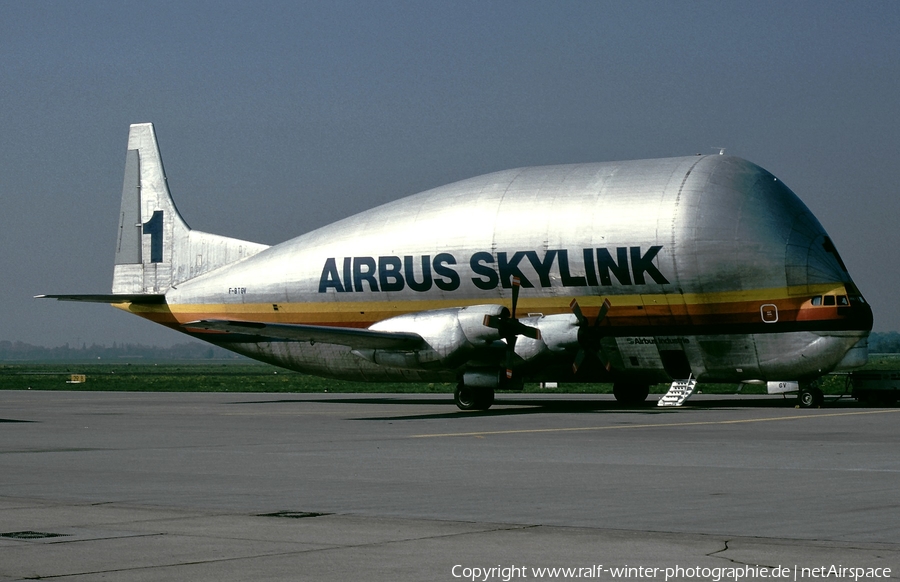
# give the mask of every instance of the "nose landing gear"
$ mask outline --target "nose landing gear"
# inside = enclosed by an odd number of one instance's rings
[[[818,408],[824,403],[824,393],[814,383],[809,385],[802,385],[798,393],[798,406],[801,408]]]

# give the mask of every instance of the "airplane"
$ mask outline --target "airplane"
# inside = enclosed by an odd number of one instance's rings
[[[685,384],[688,396],[697,382],[764,383],[774,392],[798,391],[800,406],[817,406],[823,399],[815,381],[826,373],[864,365],[874,316],[827,233],[806,206],[783,182],[757,165],[734,156],[714,155],[518,168],[471,178],[396,200],[273,246],[192,230],[179,213],[170,194],[153,124],[130,125],[111,294],[43,295],[37,297],[104,303],[246,356],[292,370],[336,379],[455,383],[454,401],[461,410],[488,410],[498,390],[521,390],[525,382],[610,382],[617,401],[632,406],[646,401],[652,383]]]

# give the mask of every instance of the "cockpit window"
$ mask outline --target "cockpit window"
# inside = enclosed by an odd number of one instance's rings
[[[837,296],[837,301],[838,305],[843,306],[848,306],[849,304],[847,296],[842,295],[838,295],[840,296]]]
[[[822,304],[822,296],[814,296],[811,300],[811,305],[816,306],[821,306]]]
[[[835,296],[831,295],[827,295],[825,296],[824,297],[824,305],[827,306],[833,306],[836,304],[836,300]]]

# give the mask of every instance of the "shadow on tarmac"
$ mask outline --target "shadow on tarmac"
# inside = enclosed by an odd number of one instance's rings
[[[600,399],[578,400],[579,395],[573,394],[571,400],[549,399],[540,395],[504,397],[501,393],[490,409],[485,411],[462,411],[457,409],[451,396],[436,398],[418,398],[399,394],[388,396],[384,395],[336,397],[313,397],[232,402],[231,404],[306,404],[313,403],[406,406],[410,407],[444,405],[452,408],[446,412],[438,413],[401,415],[378,417],[369,416],[351,419],[375,421],[446,419],[460,418],[510,416],[544,414],[627,413],[646,415],[670,414],[682,410],[707,410],[737,408],[758,408],[777,409],[796,408],[796,398],[792,396],[785,398],[781,396],[744,398],[739,396],[711,397],[689,401],[679,408],[656,406],[656,400],[653,396],[640,406],[624,406],[611,399]],[[822,408],[867,408],[850,398],[828,397]]]

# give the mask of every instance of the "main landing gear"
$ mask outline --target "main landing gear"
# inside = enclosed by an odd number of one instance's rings
[[[473,387],[465,386],[461,381],[457,386],[454,395],[454,401],[459,409],[466,411],[473,410],[488,410],[494,402],[494,388]]]
[[[454,393],[454,401],[458,408],[463,411],[482,410],[487,410],[494,404],[495,393],[493,388],[467,386],[461,381],[457,386]],[[618,403],[627,406],[638,406],[645,402],[649,394],[649,384],[627,383],[618,382],[613,385],[613,393]]]
[[[620,382],[616,382],[613,386],[613,393],[618,403],[628,406],[636,406],[641,404],[645,401],[649,394],[649,385]]]

